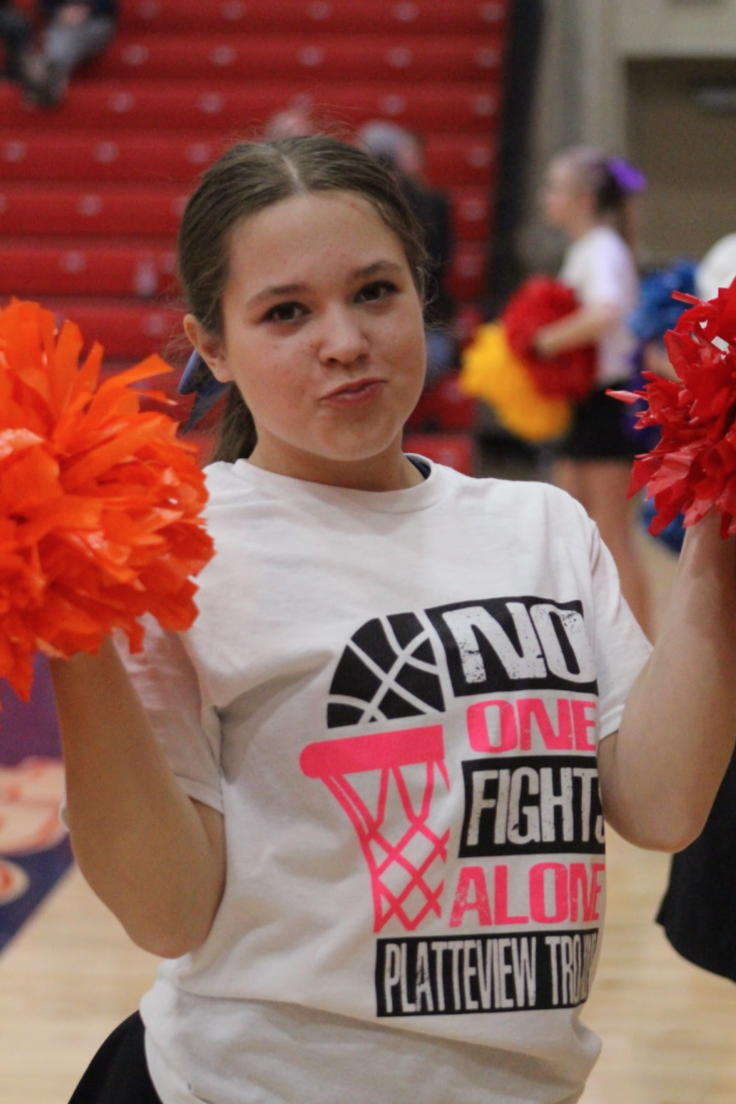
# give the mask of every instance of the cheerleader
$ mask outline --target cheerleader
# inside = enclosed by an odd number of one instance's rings
[[[557,155],[549,165],[542,201],[547,222],[564,232],[569,242],[559,277],[574,290],[581,305],[577,311],[539,330],[535,340],[536,352],[547,358],[592,343],[597,346],[597,370],[590,396],[576,405],[570,430],[556,448],[552,480],[577,498],[596,522],[617,564],[625,597],[642,627],[647,628],[647,604],[645,580],[634,542],[634,524],[625,498],[636,445],[625,427],[626,414],[620,403],[606,395],[606,389],[624,387],[632,373],[631,360],[636,344],[625,322],[638,304],[638,277],[631,247],[633,214],[632,197],[645,186],[643,178],[631,165],[609,158],[599,150],[576,146]]]

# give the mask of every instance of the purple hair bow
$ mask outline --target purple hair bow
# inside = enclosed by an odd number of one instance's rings
[[[607,163],[607,167],[623,191],[634,194],[643,192],[647,187],[647,179],[643,172],[631,163],[621,158],[610,158]]]

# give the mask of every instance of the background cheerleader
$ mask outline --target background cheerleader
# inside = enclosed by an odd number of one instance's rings
[[[630,377],[635,343],[626,322],[638,303],[638,278],[632,247],[634,211],[632,199],[644,186],[643,178],[629,165],[613,160],[597,149],[576,146],[559,153],[550,163],[543,191],[544,214],[549,223],[564,232],[570,242],[558,277],[575,291],[581,305],[578,311],[537,331],[536,352],[547,357],[594,342],[597,347],[597,371],[590,397],[576,404],[571,430],[555,448],[553,481],[580,501],[597,524],[616,561],[625,597],[642,627],[648,629],[647,597],[644,575],[635,546],[632,513],[625,499],[631,463],[636,447],[625,425],[626,415],[620,404],[606,395],[606,389],[624,386]]]

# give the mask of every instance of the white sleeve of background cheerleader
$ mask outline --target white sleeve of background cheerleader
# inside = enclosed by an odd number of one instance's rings
[[[584,304],[589,306],[604,304],[618,306],[628,309],[631,280],[631,262],[626,245],[612,235],[596,241],[588,253],[585,278],[581,283],[581,298]]]

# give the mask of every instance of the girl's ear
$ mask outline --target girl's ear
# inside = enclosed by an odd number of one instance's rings
[[[233,379],[228,367],[221,339],[207,331],[193,314],[189,313],[184,316],[183,324],[186,335],[193,346],[205,362],[216,379],[223,384],[229,382]]]

